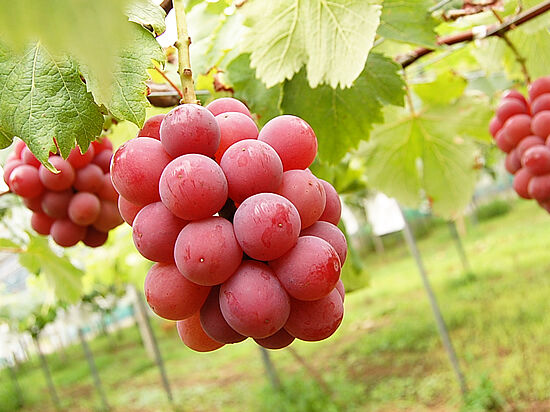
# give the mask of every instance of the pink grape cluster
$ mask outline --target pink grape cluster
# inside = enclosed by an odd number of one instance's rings
[[[550,213],[550,76],[539,78],[530,85],[527,100],[520,92],[513,90],[505,93],[489,126],[490,132],[495,139],[497,145],[506,155],[505,166],[509,173],[514,175],[513,187],[519,196],[526,199],[535,199],[541,207]]]
[[[308,169],[317,154],[317,140],[312,128],[303,120],[291,115],[278,116],[270,121],[259,131],[246,106],[235,98],[221,98],[205,107],[186,103],[163,115],[151,117],[136,137],[120,147],[113,157],[111,175],[114,186],[120,195],[119,208],[124,220],[133,227],[133,238],[136,248],[144,257],[155,262],[144,281],[146,298],[153,311],[165,319],[177,321],[177,328],[182,341],[193,350],[205,352],[252,337],[259,345],[272,349],[286,348],[296,338],[308,341],[324,340],[335,332],[343,318],[344,287],[340,279],[341,267],[347,256],[346,238],[337,227],[341,212],[340,198],[333,186],[317,178]]]
[[[104,244],[108,237],[108,232],[123,222],[117,207],[118,195],[111,183],[109,168],[112,155],[112,144],[106,137],[98,141],[94,141],[83,155],[78,148],[73,149],[66,160],[56,154],[51,154],[48,161],[58,170],[58,174],[51,172],[35,157],[23,141],[17,141],[4,168],[4,180],[12,192],[22,197],[24,204],[32,211],[31,226],[40,235],[50,235],[57,244],[64,247],[74,246],[80,241],[91,247],[98,247]]]

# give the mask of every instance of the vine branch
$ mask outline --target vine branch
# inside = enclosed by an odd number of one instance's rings
[[[174,0],[173,3],[176,19],[178,39],[175,44],[178,51],[178,70],[181,80],[181,85],[183,94],[182,103],[197,103],[192,74],[189,51],[189,47],[191,42],[188,32],[185,13],[185,7],[184,0]]]
[[[475,30],[470,30],[442,37],[437,40],[437,45],[451,45],[463,42],[471,41],[480,38],[484,38],[494,36],[502,37],[503,34],[516,28],[521,25],[550,10],[550,0],[546,0],[526,11],[518,15],[504,23],[494,25],[484,26]],[[405,55],[396,57],[396,60],[404,69],[422,57],[435,51],[437,49],[420,47]],[[475,33],[483,33],[481,36]]]
[[[155,64],[155,69],[168,83],[173,89],[177,92],[181,99],[185,98],[184,97],[183,93],[175,83],[170,80],[164,71],[157,66],[157,64]]]

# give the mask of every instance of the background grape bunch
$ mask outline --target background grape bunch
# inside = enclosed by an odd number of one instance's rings
[[[104,244],[108,237],[108,232],[123,222],[117,207],[118,195],[111,183],[109,168],[112,155],[112,144],[106,137],[92,143],[83,155],[78,147],[72,150],[66,160],[57,154],[52,153],[48,161],[58,170],[58,174],[51,172],[34,156],[23,141],[17,141],[13,153],[8,157],[3,177],[11,192],[21,197],[25,205],[32,211],[31,226],[40,235],[50,235],[57,244],[64,247],[74,246],[80,241],[91,247],[98,247]]]
[[[112,182],[119,194],[119,209],[124,220],[132,226],[135,246],[144,257],[155,262],[145,278],[145,296],[154,312],[165,319],[177,321],[177,329],[183,342],[192,349],[203,352],[218,349],[225,344],[236,343],[250,337],[263,347],[277,349],[288,346],[296,338],[308,341],[322,340],[333,334],[343,319],[344,288],[340,278],[341,267],[346,258],[347,248],[345,236],[337,227],[342,210],[337,191],[327,182],[317,179],[308,168],[317,154],[317,139],[311,127],[303,120],[295,116],[285,115],[274,118],[259,131],[246,106],[235,98],[221,98],[205,107],[186,103],[165,114],[150,118],[136,137],[120,147],[114,155],[111,166]]]
[[[519,91],[512,90],[504,94],[489,127],[490,132],[495,139],[497,146],[506,153],[505,167],[514,177],[513,187],[519,196],[526,199],[535,199],[541,207],[550,213],[550,76],[539,78],[530,85],[527,99]]]

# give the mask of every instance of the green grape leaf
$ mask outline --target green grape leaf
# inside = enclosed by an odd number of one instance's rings
[[[404,93],[404,84],[397,71],[399,66],[393,65],[392,70],[388,70],[388,64],[382,56],[370,54],[364,71],[356,80],[353,87],[346,89],[334,89],[325,85],[312,89],[308,86],[303,70],[290,81],[285,82],[283,97],[281,105],[284,113],[293,114],[299,116],[308,122],[314,129],[319,143],[319,156],[321,160],[331,163],[336,163],[350,150],[357,147],[360,141],[368,139],[372,124],[383,122],[381,101],[389,100],[389,96],[395,95],[390,99],[396,102],[402,101]],[[381,71],[387,80],[383,86],[372,80],[382,77]]]
[[[446,71],[437,77],[433,82],[414,85],[413,89],[416,95],[420,97],[425,102],[435,105],[446,105],[459,98],[463,93],[467,85],[467,81],[463,78],[450,71]]]
[[[4,133],[20,137],[43,164],[48,165],[49,152],[54,146],[54,137],[62,154],[65,158],[75,145],[75,140],[82,149],[86,149],[89,145],[101,132],[103,124],[103,117],[91,94],[87,92],[76,65],[72,60],[66,57],[53,55],[40,44],[36,43],[21,55],[17,55],[5,48],[0,47],[0,128]]]
[[[151,26],[156,35],[162,34],[166,29],[166,25],[165,21],[166,13],[159,5],[155,4],[150,0],[132,0],[130,4],[126,8],[126,13],[130,21],[146,26]]]
[[[404,97],[405,91],[403,78],[398,74],[402,67],[396,63],[391,59],[379,53],[370,53],[367,60],[366,68],[363,73],[366,82],[376,96],[381,102],[399,106],[403,106],[404,102]]]
[[[256,78],[254,70],[250,68],[250,59],[248,54],[243,54],[232,61],[227,68],[227,77],[234,90],[234,97],[245,102],[249,107],[258,117],[258,124],[263,125],[272,118],[281,114],[279,107],[279,101],[282,91],[282,85],[277,85],[268,89],[260,80]]]
[[[58,256],[49,246],[47,238],[29,234],[30,239],[25,252],[19,254],[19,263],[30,272],[39,275],[44,275],[48,282],[54,289],[57,298],[69,302],[76,302],[81,294],[82,288],[82,278],[84,274],[82,270],[74,266],[66,256]]]
[[[0,238],[0,250],[8,248],[11,249],[16,249],[20,248],[20,245],[14,242],[13,240],[5,238]]]
[[[128,120],[142,128],[146,115],[146,109],[149,105],[147,98],[147,87],[145,82],[148,78],[147,68],[154,68],[153,59],[160,62],[164,62],[165,57],[160,46],[151,33],[141,26],[134,23],[129,23],[133,29],[131,30],[132,42],[121,51],[112,69],[114,80],[110,90],[106,90],[101,83],[100,79],[86,66],[81,67],[87,81],[88,88],[92,93],[96,101],[108,108],[112,115],[121,120]]]
[[[434,47],[436,44],[436,37],[435,28],[438,23],[431,15],[428,10],[433,4],[433,0],[384,0],[380,26],[378,34],[385,38],[407,43],[411,43],[426,47]]]
[[[422,111],[413,115],[406,109],[391,107],[385,107],[385,123],[375,128],[363,152],[369,185],[395,198],[405,205],[415,207],[419,205],[423,198],[429,198],[435,213],[445,217],[450,217],[463,210],[471,199],[477,178],[476,161],[477,150],[474,139],[480,139],[483,134],[487,134],[486,129],[491,113],[486,100],[464,97],[453,104],[429,106],[424,107]]]
[[[3,149],[9,147],[13,141],[13,136],[7,133],[0,129],[0,149]]]
[[[536,31],[528,31],[529,23],[509,33],[508,36],[510,40],[520,52],[526,63],[527,71],[533,79],[544,76],[549,75],[550,59],[550,51],[548,46],[550,43],[550,34],[548,27],[544,27],[540,30]],[[517,61],[517,57],[507,47],[505,62],[509,70],[521,73],[521,69]]]
[[[289,79],[305,65],[307,69],[307,79],[311,88],[326,83],[333,87],[349,87],[363,70],[369,52],[372,46],[380,18],[380,7],[365,0],[284,0],[269,2],[257,0],[250,0],[241,8],[247,17],[245,24],[251,29],[246,33],[242,46],[244,52],[250,52],[252,66],[265,84],[270,87]]]

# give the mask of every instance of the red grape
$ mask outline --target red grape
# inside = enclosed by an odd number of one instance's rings
[[[326,241],[334,248],[338,255],[341,263],[343,265],[346,259],[347,253],[347,243],[346,238],[337,226],[325,221],[318,221],[301,232],[300,236],[316,236]]]
[[[527,107],[528,107],[528,103],[524,95],[520,92],[512,89],[513,90],[508,90],[504,92],[501,99],[503,100],[508,99],[513,99],[517,100],[521,102]]]
[[[182,229],[178,236],[173,249],[173,256],[180,272],[190,280],[198,284],[209,286],[223,283],[231,276],[240,265],[243,253],[235,237],[232,224],[224,218],[218,217],[212,217],[192,222]]]
[[[234,330],[243,335],[255,338],[264,338],[272,335],[283,327],[288,318],[290,307],[290,299],[271,269],[263,263],[255,261],[244,261],[239,268],[228,281],[221,285],[220,292],[220,306],[223,316],[227,322]]]
[[[116,204],[112,202],[104,200],[101,200],[101,207],[100,212],[96,220],[93,224],[93,227],[98,230],[103,232],[107,232],[121,224],[123,221],[119,213],[118,208]]]
[[[494,137],[492,138],[496,137],[496,133],[501,129],[503,125],[501,121],[496,116],[492,118],[489,124],[489,128],[490,134]]]
[[[166,114],[157,114],[147,119],[142,128],[138,133],[138,137],[149,137],[160,141],[160,130],[161,124]]]
[[[11,173],[16,167],[26,164],[20,160],[15,159],[6,163],[3,169],[3,177],[4,181],[8,186],[9,188],[9,178],[11,174]]]
[[[528,110],[527,106],[523,103],[516,99],[504,99],[500,104],[498,108],[496,113],[499,120],[503,123],[505,123],[507,119],[515,115],[520,114],[528,114]]]
[[[40,196],[44,191],[44,187],[40,180],[38,170],[33,166],[27,164],[23,164],[13,169],[10,175],[8,185],[13,192],[22,197],[29,198]]]
[[[81,153],[81,151],[78,146],[72,149],[68,157],[67,156],[67,161],[72,165],[74,169],[79,169],[85,166],[91,162],[95,154],[95,150],[93,146],[94,145],[90,145],[85,153]]]
[[[68,219],[58,219],[53,222],[50,230],[50,234],[53,240],[59,245],[63,247],[68,247],[76,245],[79,241],[83,240],[86,234],[86,227],[77,225]]]
[[[104,174],[101,168],[96,164],[91,163],[85,166],[77,171],[73,186],[78,191],[96,193],[102,189],[104,185]],[[110,178],[109,179],[109,185],[111,185]],[[102,153],[108,153],[106,150]]]
[[[343,283],[341,279],[340,278],[336,285],[335,289],[339,292],[339,293],[341,297],[343,303],[345,299],[345,288]]]
[[[505,167],[507,171],[511,174],[514,174],[522,167],[520,158],[517,149],[513,149],[510,153],[506,155],[505,162]]]
[[[524,114],[519,114],[511,117],[506,121],[504,125],[505,135],[510,144],[515,147],[524,137],[531,135],[531,116]]]
[[[46,215],[42,213],[38,213],[34,212],[31,217],[31,227],[38,233],[42,235],[50,235],[50,230],[52,225],[55,220]]]
[[[25,164],[30,165],[36,168],[38,168],[41,164],[40,162],[30,150],[26,145],[22,150],[21,153],[21,159]]]
[[[227,181],[221,168],[214,160],[199,154],[188,154],[176,158],[166,166],[160,178],[159,188],[162,201],[169,210],[177,216],[186,220],[195,220],[209,217],[221,209],[227,200]]]
[[[508,139],[506,135],[505,129],[502,129],[496,134],[495,141],[496,144],[503,152],[508,153],[514,148],[514,146]]]
[[[42,208],[42,203],[43,195],[41,195],[36,197],[30,198],[22,198],[23,202],[28,209],[34,212],[40,213],[44,213],[43,209]]]
[[[298,117],[290,115],[282,115],[274,118],[267,122],[258,135],[258,140],[265,142],[272,146],[279,155],[282,161],[284,171],[294,169],[305,169],[311,165],[317,153],[317,139],[314,132],[308,123]]]
[[[133,240],[137,250],[145,257],[150,260],[158,262],[174,262],[174,246],[179,233],[183,229],[187,222],[175,216],[166,208],[162,202],[155,202],[144,207],[136,216],[133,223]]]
[[[134,204],[130,202],[122,196],[119,196],[118,201],[118,207],[122,218],[131,226],[132,226],[135,218],[138,213],[143,207]]]
[[[159,181],[162,173],[167,164],[171,161],[171,157],[167,154],[159,141],[151,138],[142,137],[144,138],[133,139],[127,142],[116,151],[113,157],[111,165],[111,176],[112,182],[117,192],[131,202],[137,205],[145,205],[160,200],[159,191]]]
[[[109,139],[105,137],[103,137],[98,140],[94,141],[91,143],[94,149],[95,158],[100,153],[103,151],[112,152],[113,148],[113,146]]]
[[[542,175],[550,173],[550,147],[543,145],[537,145],[526,150],[521,159],[522,165],[529,170],[532,175]]]
[[[198,314],[210,291],[210,287],[201,286],[193,283],[188,280],[179,272],[174,264],[160,263],[156,263],[150,269],[145,279],[145,295],[148,303],[153,311],[159,316],[169,320],[180,320],[188,318],[194,314]]]
[[[258,129],[255,123],[249,116],[239,112],[228,112],[220,114],[215,117],[220,130],[220,143],[214,156],[217,162],[219,163],[224,153],[230,146],[238,141],[249,139],[257,139],[258,135]]]
[[[116,190],[113,184],[109,173],[103,174],[103,184],[97,194],[99,197],[101,199],[117,203],[119,195]]]
[[[219,98],[210,103],[205,107],[215,116],[216,116],[222,113],[231,112],[239,112],[251,117],[250,111],[245,104],[238,100],[233,98]]]
[[[306,302],[295,299],[291,299],[291,308],[290,315],[286,324],[285,329],[288,333],[297,338],[306,341],[317,341],[325,339],[332,335],[336,331],[342,320],[344,311],[343,304],[340,294],[336,288],[330,294],[319,300]]]
[[[539,176],[533,176],[530,180],[528,186],[528,192],[531,198],[533,198],[541,202],[545,201],[550,200],[550,174]]]
[[[326,205],[324,210],[322,214],[319,219],[321,221],[326,221],[335,225],[339,224],[341,213],[341,202],[338,194],[333,186],[329,183],[321,179],[319,179],[323,186],[325,190],[326,196]]]
[[[280,195],[268,193],[261,193],[248,198],[238,207],[234,217],[234,229],[235,235],[244,253],[255,259],[268,261],[275,259],[283,255],[296,244],[299,234],[301,225],[298,211],[292,203]]]
[[[40,165],[39,170],[39,176],[42,183],[47,189],[55,191],[62,191],[70,188],[75,180],[75,172],[70,163],[59,156],[53,156],[49,158],[49,162],[60,172],[54,173],[48,170],[44,165]]]
[[[21,155],[23,150],[26,146],[25,142],[21,140],[15,140],[14,144],[13,151],[14,154],[17,159],[21,159]]]
[[[94,227],[90,226],[87,229],[86,234],[83,240],[82,240],[84,244],[90,247],[94,248],[102,246],[107,241],[108,237],[108,232],[103,232],[96,230]]]
[[[549,110],[550,110],[550,92],[548,92],[537,97],[531,104],[532,114],[534,115],[542,111]]]
[[[211,352],[225,345],[212,339],[211,339],[202,328],[200,321],[200,317],[199,313],[197,313],[188,318],[177,322],[177,331],[183,343],[191,349],[198,352]]]
[[[72,197],[68,206],[68,216],[73,222],[81,226],[87,226],[95,222],[99,215],[101,206],[100,200],[94,194],[86,192],[78,192]]]
[[[520,161],[522,157],[526,150],[534,146],[540,145],[544,145],[545,143],[543,139],[537,136],[535,136],[531,135],[526,137],[520,141],[516,149],[514,150],[516,151]]]
[[[532,83],[529,88],[529,97],[532,102],[539,96],[545,93],[550,93],[550,76],[548,76],[539,78]]]
[[[276,192],[281,183],[283,176],[283,167],[280,159],[276,151],[266,143],[256,140],[247,139],[237,142],[227,149],[220,162],[220,165],[227,179],[228,187],[228,194],[231,199],[238,203],[255,194],[267,192]]]
[[[254,339],[256,343],[265,348],[274,350],[277,349],[281,349],[288,346],[295,340],[294,336],[290,335],[284,328],[281,329],[273,335],[262,339]]]
[[[172,157],[176,157],[187,154],[201,154],[209,157],[213,157],[220,143],[220,130],[213,114],[204,107],[194,104],[183,104],[171,110],[164,118],[160,127],[160,139],[164,148]]]
[[[103,173],[107,173],[110,171],[110,167],[111,161],[113,155],[111,151],[107,150],[104,150],[97,154],[92,161],[92,163],[100,167]]]
[[[200,322],[203,329],[208,336],[218,342],[225,343],[223,344],[237,343],[246,339],[246,337],[240,334],[231,328],[223,316],[220,307],[219,292],[220,288],[217,286],[212,288],[208,297],[200,311]]]
[[[57,219],[66,218],[68,215],[68,207],[71,200],[73,196],[73,191],[69,189],[62,192],[55,192],[47,191],[42,197],[41,207],[45,214],[53,218]]]
[[[514,189],[519,196],[526,199],[531,199],[531,196],[529,195],[528,188],[529,182],[533,176],[526,168],[521,168],[514,176],[513,185]]]
[[[547,111],[542,111],[538,113],[533,117],[532,122],[532,129],[534,134],[544,139],[546,139],[550,134],[550,110],[545,110]]]

